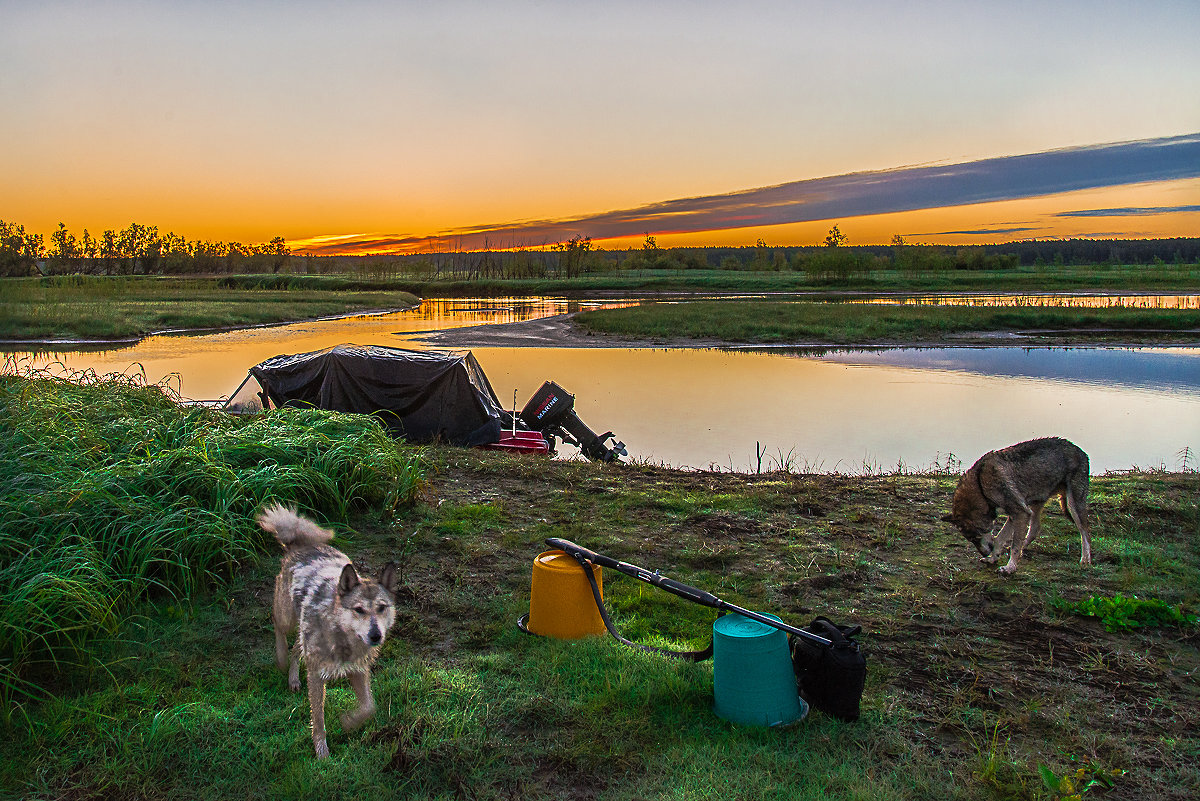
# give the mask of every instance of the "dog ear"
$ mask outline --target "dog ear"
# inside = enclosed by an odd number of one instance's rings
[[[351,563],[347,563],[344,567],[338,581],[338,591],[339,595],[346,595],[358,586],[360,582],[358,575]]]
[[[395,593],[397,578],[397,570],[394,562],[390,561],[383,566],[380,572],[378,579],[378,583],[390,594],[394,595]]]
[[[939,519],[943,522],[954,523],[954,517],[950,514],[946,514]]]

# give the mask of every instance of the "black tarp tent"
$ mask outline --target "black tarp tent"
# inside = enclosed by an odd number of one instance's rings
[[[478,445],[498,441],[504,420],[512,417],[503,410],[479,363],[469,351],[420,351],[386,347],[345,344],[319,351],[273,357],[250,369],[270,403],[278,407],[310,406],[322,409],[376,414],[393,435],[415,442],[439,440],[458,445]]]

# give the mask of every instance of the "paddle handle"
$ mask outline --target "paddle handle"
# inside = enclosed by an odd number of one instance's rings
[[[712,608],[719,609],[722,602],[715,595],[632,564],[616,560],[593,551],[568,540],[557,538],[547,538],[546,545],[562,550],[580,561],[586,560],[598,565],[612,569],[646,582],[685,599]]]
[[[743,616],[752,619],[786,633],[794,635],[813,642],[828,646],[833,644],[830,640],[822,636],[806,630],[792,626],[770,617],[720,600],[720,608]]]
[[[549,538],[544,541],[549,546],[565,552],[578,560],[585,560],[601,566],[613,569],[619,569],[620,562],[579,545],[571,541],[559,538]]]
[[[653,585],[682,598],[715,609],[733,612],[793,635],[825,645],[831,645],[830,640],[814,633],[795,627],[772,618],[723,601],[711,593],[626,562],[619,561],[586,548],[571,541],[559,538],[549,538],[545,541],[548,546],[559,549],[582,562],[586,561],[615,570]]]

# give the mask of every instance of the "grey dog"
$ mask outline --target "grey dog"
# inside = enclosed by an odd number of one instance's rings
[[[1042,508],[1051,497],[1058,496],[1061,507],[1081,533],[1082,565],[1091,565],[1087,494],[1089,483],[1089,458],[1082,449],[1062,438],[1050,437],[1027,441],[985,454],[960,479],[952,500],[952,512],[941,519],[956,526],[977,548],[986,562],[995,565],[1005,548],[1011,545],[1009,561],[999,569],[1004,575],[1016,571],[1024,548],[1039,534]],[[1008,517],[998,534],[993,531],[999,509]]]
[[[341,716],[344,731],[356,729],[374,714],[375,706],[370,685],[370,670],[395,619],[396,566],[391,561],[384,566],[377,580],[360,577],[348,557],[328,544],[335,534],[278,503],[261,511],[257,522],[276,537],[285,550],[275,587],[273,608],[277,666],[288,673],[290,690],[300,690],[299,666],[302,657],[305,663],[314,749],[318,760],[329,756],[324,719],[325,683],[343,677],[348,679],[358,700],[358,708]],[[296,643],[288,652],[287,634],[297,632]]]

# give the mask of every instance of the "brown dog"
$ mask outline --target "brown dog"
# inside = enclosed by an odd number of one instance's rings
[[[290,690],[299,691],[299,663],[302,656],[306,669],[313,742],[317,758],[329,756],[324,723],[325,684],[332,680],[347,676],[358,700],[358,708],[341,716],[342,729],[350,732],[375,714],[375,707],[370,686],[370,669],[395,618],[394,597],[397,572],[393,563],[385,565],[376,581],[360,578],[347,556],[327,544],[335,534],[279,504],[264,509],[257,519],[262,528],[271,532],[285,548],[280,571],[276,579],[273,608],[277,666],[288,673]],[[289,658],[288,633],[299,630]]]
[[[953,524],[977,547],[984,561],[994,565],[1006,547],[1011,546],[1009,561],[999,570],[1011,575],[1016,569],[1024,549],[1039,533],[1041,512],[1049,498],[1058,496],[1061,508],[1069,515],[1081,534],[1081,564],[1091,564],[1087,495],[1089,482],[1089,459],[1085,452],[1065,439],[1053,437],[1028,441],[985,454],[961,477],[953,497],[951,513],[941,519]],[[993,533],[998,510],[1004,510],[1008,518],[997,535]]]

